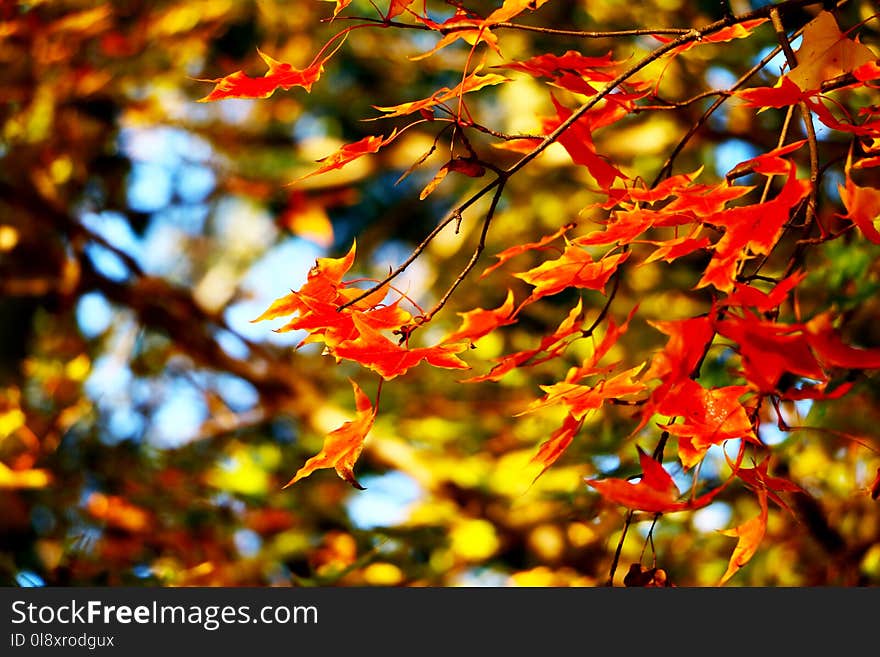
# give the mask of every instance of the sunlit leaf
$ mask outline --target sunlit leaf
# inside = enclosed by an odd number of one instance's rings
[[[725,584],[744,566],[751,560],[763,540],[766,530],[768,511],[766,491],[759,489],[757,493],[760,506],[760,513],[755,517],[732,529],[721,531],[722,534],[738,538],[737,544],[730,558],[727,570],[718,582],[718,586]]]
[[[363,489],[354,476],[353,468],[363,449],[364,442],[375,421],[375,410],[370,400],[358,385],[352,379],[351,384],[354,392],[356,408],[356,417],[331,432],[325,437],[324,444],[320,452],[308,460],[305,464],[285,486],[285,488],[310,475],[316,470],[324,468],[334,468],[339,476],[356,488]]]

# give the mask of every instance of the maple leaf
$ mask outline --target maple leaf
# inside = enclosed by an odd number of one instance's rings
[[[713,257],[695,288],[711,285],[722,291],[729,293],[733,290],[738,266],[742,258],[754,254],[769,255],[781,234],[792,207],[809,194],[810,182],[797,179],[794,165],[790,165],[788,179],[780,193],[771,201],[745,206],[731,208],[707,218],[706,222],[724,228],[724,235],[714,246]]]
[[[545,262],[538,266],[525,272],[514,275],[535,287],[525,303],[531,303],[544,296],[556,294],[570,287],[592,289],[604,293],[605,286],[620,264],[627,260],[631,253],[630,251],[607,256],[595,262],[587,251],[569,242],[560,258]]]
[[[576,224],[570,223],[563,226],[553,234],[542,237],[539,241],[516,245],[506,249],[495,256],[499,260],[484,270],[481,275],[482,278],[501,266],[509,260],[521,254],[531,250],[541,249],[551,242],[560,237],[573,228]]]
[[[507,22],[527,10],[535,11],[550,0],[504,0],[502,6],[491,13],[485,20],[485,25],[492,25],[503,22]]]
[[[794,515],[793,511],[777,493],[782,492],[788,492],[803,493],[804,491],[801,487],[786,479],[768,475],[770,457],[766,457],[753,468],[736,467],[735,464],[730,463],[732,469],[738,478],[755,490],[765,490],[768,497],[780,506]]]
[[[678,451],[680,460],[685,469],[693,468],[702,459],[709,447],[731,439],[744,439],[760,445],[753,431],[751,421],[739,398],[748,390],[748,386],[731,386],[707,389],[692,379],[685,379],[673,387],[656,406],[656,411],[669,417],[680,416],[683,422],[662,426],[679,440]]]
[[[778,108],[795,105],[809,96],[788,77],[782,77],[774,87],[757,87],[736,91],[735,95],[743,101],[745,106],[754,107],[767,107]]]
[[[231,98],[244,98],[257,99],[270,97],[278,88],[286,90],[295,87],[303,87],[308,93],[322,73],[325,62],[335,53],[338,46],[327,56],[315,59],[309,66],[300,70],[287,63],[281,62],[258,50],[258,53],[269,68],[262,78],[251,78],[241,70],[221,78],[201,81],[215,83],[215,88],[206,96],[198,100],[198,102],[210,102]]]
[[[354,392],[356,407],[356,417],[326,435],[321,451],[307,462],[284,487],[285,488],[308,476],[316,470],[333,467],[339,476],[354,487],[363,490],[363,486],[358,483],[353,474],[353,467],[362,451],[366,437],[374,423],[376,412],[368,397],[354,381],[350,380]]]
[[[503,4],[484,19],[470,17],[468,13],[462,9],[458,9],[454,16],[440,24],[424,17],[419,17],[420,21],[430,28],[444,34],[440,41],[427,53],[409,58],[414,61],[420,60],[430,56],[459,39],[464,40],[473,47],[483,41],[499,55],[501,55],[496,36],[490,31],[491,27],[499,23],[507,22],[527,9],[534,11],[550,0],[505,0]]]
[[[880,234],[876,223],[880,216],[880,190],[875,187],[865,187],[856,185],[851,178],[852,160],[852,154],[850,150],[845,168],[845,186],[838,185],[840,196],[847,212],[840,216],[853,222],[867,239],[873,243],[880,244]]]
[[[784,76],[794,83],[803,91],[818,91],[824,81],[852,71],[866,64],[876,61],[878,57],[870,48],[855,39],[849,39],[841,32],[834,16],[831,12],[823,10],[803,28],[802,42],[795,55],[799,64]]]
[[[806,272],[795,272],[781,281],[768,293],[746,284],[736,283],[733,292],[725,299],[720,301],[720,305],[729,306],[749,307],[760,312],[768,312],[778,307],[798,284],[806,278]]]
[[[399,15],[404,13],[415,0],[391,0],[388,11],[386,15],[386,20],[390,20]]]
[[[636,208],[631,210],[621,210],[613,213],[605,229],[594,231],[584,236],[576,238],[573,242],[579,246],[590,246],[605,245],[617,243],[628,244],[652,226],[656,213],[642,208]]]
[[[435,176],[425,187],[421,192],[419,196],[420,200],[427,198],[445,178],[448,173],[453,171],[461,173],[470,177],[480,177],[484,175],[486,170],[484,166],[469,158],[456,158],[449,161],[440,168]]]
[[[611,52],[599,57],[587,56],[573,50],[569,50],[561,55],[547,53],[533,57],[527,60],[508,62],[497,67],[525,72],[534,77],[556,78],[565,72],[576,71],[580,75],[591,80],[607,82],[614,78],[614,73],[595,69],[617,68],[621,63],[614,60]]]
[[[365,155],[375,153],[392,141],[398,135],[395,128],[388,137],[378,136],[368,136],[356,142],[344,145],[331,154],[317,161],[322,165],[317,169],[294,180],[287,184],[292,185],[310,177],[324,173],[331,170],[340,169],[355,160]]]
[[[606,83],[614,79],[615,73],[621,62],[613,60],[610,52],[604,56],[598,57],[586,56],[577,51],[569,50],[562,55],[542,54],[523,61],[516,61],[503,64],[496,67],[524,72],[535,78],[542,77],[550,78],[555,85],[573,92],[589,96],[597,94],[597,89],[590,82]]]
[[[427,58],[460,39],[466,41],[473,49],[480,43],[485,43],[500,56],[501,54],[497,37],[482,19],[471,17],[464,9],[458,9],[453,16],[440,24],[426,17],[416,16],[418,20],[428,28],[444,35],[431,50],[416,56],[411,56],[409,60],[418,61]]]
[[[540,465],[541,471],[533,478],[533,483],[554,463],[561,457],[583,425],[583,421],[575,418],[572,414],[568,414],[560,427],[544,442],[540,445],[538,450],[529,463]]]
[[[335,5],[333,13],[333,19],[353,1],[351,0],[324,0],[330,2],[335,2]]]
[[[751,315],[744,318],[731,318],[716,322],[715,326],[720,334],[733,340],[738,343],[746,378],[762,392],[770,393],[775,391],[783,375],[788,374],[799,375],[819,382],[827,378],[811,350],[809,342],[801,325],[787,325],[759,319]]]
[[[608,208],[612,208],[626,200],[651,204],[678,194],[692,185],[695,179],[702,173],[703,166],[693,172],[673,175],[661,181],[652,188],[648,188],[641,179],[634,180],[636,184],[630,187],[615,188],[608,190],[609,197]]]
[[[316,259],[315,264],[308,272],[306,283],[298,290],[275,300],[268,309],[251,322],[256,322],[270,320],[290,315],[296,312],[308,310],[308,306],[304,302],[304,297],[330,302],[336,299],[343,276],[348,272],[354,261],[356,253],[356,240],[353,240],[352,245],[346,255],[340,258],[325,257]]]
[[[480,308],[458,314],[462,319],[460,327],[441,342],[448,343],[463,340],[474,342],[499,327],[514,324],[517,320],[512,316],[514,309],[514,296],[512,291],[508,289],[508,294],[502,305],[492,311]]]
[[[705,316],[679,320],[648,320],[648,324],[670,337],[663,349],[655,352],[648,370],[644,373],[643,380],[648,381],[655,377],[668,385],[664,390],[679,382],[689,378],[704,355],[708,345],[713,338],[715,331],[711,317]]]
[[[747,194],[755,188],[748,186],[732,186],[725,181],[717,185],[690,185],[676,190],[676,196],[663,208],[667,215],[674,218],[677,213],[687,213],[696,218],[702,218],[709,217],[724,210],[726,204]],[[658,222],[658,225],[666,225],[666,222],[662,223]]]
[[[701,37],[697,40],[693,40],[683,44],[670,51],[671,55],[677,55],[700,45],[707,43],[719,43],[749,37],[754,29],[767,21],[767,18],[759,18],[748,20],[723,28],[712,33]],[[671,38],[661,35],[651,35],[656,39],[664,43],[670,42]]]
[[[737,544],[729,561],[728,567],[724,574],[719,581],[718,586],[725,584],[733,575],[749,562],[756,552],[765,534],[768,515],[767,495],[765,489],[758,489],[757,495],[760,507],[760,511],[757,516],[730,530],[721,530],[722,534],[738,538]]]
[[[640,480],[636,483],[623,479],[611,478],[601,480],[589,479],[585,482],[598,491],[605,499],[622,505],[630,509],[656,513],[679,511],[687,508],[687,503],[677,501],[681,493],[672,478],[666,471],[661,464],[637,446],[642,473]]]
[[[470,74],[460,83],[452,88],[444,87],[436,91],[430,97],[393,106],[372,106],[377,110],[385,114],[381,118],[389,118],[403,116],[426,110],[430,108],[458,98],[463,94],[477,91],[486,87],[508,82],[509,78],[493,73],[479,75],[475,71]]]
[[[390,380],[405,373],[423,360],[436,367],[455,369],[468,369],[469,365],[455,355],[468,348],[463,344],[442,344],[429,347],[411,348],[394,343],[373,327],[358,314],[353,314],[352,318],[357,334],[356,338],[335,345],[331,353],[338,358],[345,358],[359,363],[377,372],[386,380]]]
[[[551,359],[555,357],[562,352],[567,344],[566,339],[580,331],[584,320],[582,315],[583,307],[582,299],[579,299],[578,303],[571,309],[566,317],[552,334],[542,337],[538,347],[513,353],[498,359],[498,363],[487,374],[463,380],[467,382],[496,381],[500,379],[507,373],[516,368],[527,364],[532,366]],[[536,358],[542,352],[544,356]]]
[[[806,323],[806,340],[822,364],[826,367],[838,367],[850,369],[880,369],[880,349],[864,349],[845,344],[832,325],[830,313],[821,313]]]
[[[609,399],[616,398],[621,398],[644,390],[645,384],[640,381],[635,381],[633,377],[642,369],[641,365],[603,380],[593,386],[580,385],[571,381],[567,376],[565,380],[549,385],[543,385],[539,387],[546,393],[543,398],[531,403],[525,412],[531,412],[541,408],[557,405],[564,405],[571,416],[578,420],[582,420],[589,412],[597,410]]]
[[[644,265],[661,259],[667,262],[672,262],[679,258],[690,254],[698,250],[707,248],[711,241],[706,237],[696,237],[692,236],[700,229],[697,229],[691,234],[663,241],[647,241],[648,244],[656,245],[658,248],[647,257],[643,262]]]
[[[558,137],[558,141],[569,154],[573,162],[586,167],[600,188],[605,189],[609,188],[617,178],[626,179],[625,175],[605,158],[597,153],[592,136],[594,130],[614,122],[628,114],[628,108],[623,105],[606,103],[606,110],[589,112],[579,118]],[[550,134],[572,116],[573,112],[561,104],[551,93],[551,98],[557,113],[555,117],[546,118],[542,121],[544,134]]]

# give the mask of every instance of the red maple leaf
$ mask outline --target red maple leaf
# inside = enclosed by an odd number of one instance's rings
[[[775,87],[757,87],[736,91],[735,95],[744,101],[744,106],[779,108],[795,105],[810,95],[801,90],[796,84],[787,77],[782,77]]]
[[[625,479],[611,478],[600,480],[590,479],[585,482],[595,489],[607,500],[624,506],[630,509],[656,513],[674,512],[688,508],[688,503],[679,501],[680,493],[676,484],[660,463],[643,451],[641,447],[637,447],[642,473],[640,480],[636,484]]]
[[[734,290],[726,299],[719,301],[720,305],[729,306],[748,307],[760,312],[767,312],[779,307],[788,295],[806,276],[806,272],[795,272],[781,281],[769,292],[764,292],[750,285],[738,283],[734,285]]]
[[[360,314],[353,314],[352,318],[357,334],[356,338],[335,345],[332,349],[332,354],[338,358],[344,358],[355,361],[377,372],[387,381],[405,373],[423,360],[436,367],[458,369],[468,369],[469,365],[455,355],[468,348],[463,344],[442,344],[429,347],[410,348],[393,342],[372,326]]]
[[[690,379],[685,379],[668,391],[656,407],[656,412],[671,417],[680,417],[683,422],[666,424],[662,427],[678,438],[678,455],[685,469],[691,468],[701,461],[709,447],[733,439],[742,439],[760,444],[753,431],[752,424],[746,409],[739,400],[748,390],[748,386],[731,386],[708,389]]]
[[[806,333],[805,339],[820,362],[827,368],[837,367],[849,369],[880,369],[880,349],[861,348],[846,344],[831,323],[831,314],[823,313],[816,316],[805,324]]]
[[[822,382],[826,377],[810,348],[810,344],[801,325],[789,325],[759,319],[752,315],[742,318],[733,317],[714,323],[720,334],[735,341],[738,345],[745,376],[759,391],[766,393],[775,392],[783,375],[796,375]]]
[[[626,116],[630,110],[622,104],[606,103],[605,109],[588,112],[579,118],[559,136],[558,141],[569,154],[574,163],[585,166],[601,189],[610,188],[616,178],[627,179],[625,175],[605,158],[597,153],[593,140],[592,134],[597,128],[605,126]],[[544,134],[550,134],[572,116],[573,112],[561,104],[551,93],[551,98],[557,113],[555,117],[545,118],[542,122]]]
[[[706,219],[706,223],[714,225],[724,229],[724,236],[713,246],[714,254],[696,287],[700,288],[711,285],[724,292],[731,292],[734,287],[738,266],[743,258],[751,257],[756,254],[769,255],[780,236],[793,206],[808,195],[810,187],[809,181],[797,179],[794,165],[790,165],[787,182],[776,198],[766,202],[727,209]]]
[[[341,43],[331,53],[323,57],[317,57],[310,65],[303,69],[298,69],[287,63],[281,62],[258,50],[260,56],[268,67],[267,73],[261,78],[252,78],[240,70],[221,78],[201,81],[215,83],[215,89],[197,102],[209,102],[231,98],[247,98],[256,99],[269,97],[279,88],[286,90],[295,87],[302,87],[308,92],[323,72],[325,63],[335,52]]]

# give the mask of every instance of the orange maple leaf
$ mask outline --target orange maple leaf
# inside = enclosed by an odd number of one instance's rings
[[[415,0],[391,0],[388,11],[386,15],[386,20],[390,20],[399,15],[405,12],[414,1]]]
[[[221,78],[201,81],[215,83],[215,89],[197,102],[209,102],[231,98],[244,98],[257,99],[270,97],[278,88],[286,90],[295,87],[302,87],[308,92],[323,72],[325,63],[335,52],[338,46],[327,56],[316,58],[310,65],[303,69],[298,69],[287,63],[281,62],[258,50],[258,53],[268,67],[268,71],[263,77],[253,78],[240,70]]]
[[[873,187],[865,187],[856,185],[851,177],[852,163],[852,154],[850,150],[845,167],[845,186],[838,185],[840,196],[847,212],[842,217],[853,222],[867,239],[876,244],[880,244],[880,232],[877,227],[877,221],[880,216],[880,189]]]
[[[689,508],[687,503],[678,501],[680,494],[679,490],[672,478],[659,462],[643,451],[641,447],[637,447],[642,473],[640,480],[636,484],[625,479],[611,478],[601,480],[589,479],[585,482],[595,489],[606,499],[632,509],[655,513],[673,512]]]
[[[501,306],[492,310],[480,308],[458,314],[463,318],[460,327],[441,342],[448,343],[463,340],[473,342],[499,327],[514,324],[517,320],[512,316],[514,309],[514,296],[512,291],[508,290],[507,297]]]
[[[545,441],[539,447],[538,451],[529,462],[541,466],[541,471],[533,478],[533,483],[555,462],[560,458],[580,430],[583,424],[583,419],[579,420],[569,413],[560,427]]]
[[[403,116],[426,110],[430,108],[458,98],[463,94],[479,90],[489,86],[500,84],[509,81],[509,78],[496,74],[477,75],[477,70],[470,74],[459,84],[452,88],[444,87],[438,90],[430,97],[393,106],[372,106],[385,114],[381,118],[389,118]]]
[[[497,38],[489,29],[499,23],[507,22],[527,9],[534,10],[544,4],[549,0],[506,0],[501,6],[484,19],[471,17],[464,9],[458,9],[453,17],[439,24],[425,17],[416,17],[424,24],[431,29],[440,32],[444,35],[434,48],[423,54],[409,58],[414,61],[426,58],[459,39],[464,40],[473,47],[483,42],[501,56]]]
[[[718,583],[718,587],[724,584],[754,556],[764,536],[766,529],[768,514],[767,495],[765,489],[758,489],[757,495],[760,507],[760,511],[757,516],[732,529],[720,531],[723,535],[738,537],[737,544],[729,561],[728,568]]]
[[[482,278],[501,266],[509,260],[521,254],[531,250],[541,249],[573,228],[576,224],[570,223],[563,226],[553,234],[542,237],[539,241],[516,245],[508,248],[499,253],[495,257],[499,260],[484,270],[481,275]]]
[[[331,154],[317,161],[322,165],[317,169],[294,180],[287,184],[292,185],[310,177],[324,173],[328,171],[342,168],[351,162],[365,155],[375,153],[395,139],[397,132],[396,127],[387,138],[381,136],[368,136],[356,142],[344,145]]]
[[[251,322],[256,322],[275,319],[279,317],[287,316],[299,311],[308,311],[308,306],[303,302],[306,297],[327,302],[331,302],[338,297],[339,291],[343,276],[348,272],[354,262],[356,250],[356,240],[354,240],[347,254],[340,258],[325,257],[316,259],[315,264],[308,273],[306,283],[298,290],[275,300],[268,309]]]
[[[671,51],[671,54],[676,55],[689,50],[702,44],[709,43],[718,43],[748,37],[754,29],[770,19],[764,18],[757,18],[728,26],[708,35],[703,36],[699,39],[690,41],[677,47]],[[671,39],[668,37],[660,35],[653,35],[654,38],[664,43],[668,43]]]
[[[584,319],[582,315],[583,307],[582,300],[579,300],[553,333],[542,338],[537,348],[516,352],[497,359],[498,363],[487,374],[463,380],[467,382],[496,381],[515,368],[528,365],[533,366],[551,359],[555,357],[564,350],[568,343],[567,338],[580,332]]]
[[[324,0],[330,2],[335,2],[333,17],[334,18],[352,2],[352,0]]]
[[[696,287],[700,288],[711,285],[722,291],[729,293],[733,291],[738,267],[742,260],[756,254],[769,255],[781,234],[792,207],[808,195],[810,187],[809,181],[797,179],[795,165],[789,163],[789,173],[786,184],[775,198],[767,202],[727,209],[706,219],[706,223],[723,228],[725,233],[713,247],[714,254]]]
[[[616,398],[622,398],[645,390],[645,384],[633,378],[642,369],[641,365],[608,378],[603,379],[593,386],[577,384],[567,376],[565,380],[552,384],[539,386],[545,393],[544,397],[533,402],[529,405],[526,412],[532,411],[550,406],[563,405],[575,419],[582,420],[589,412],[597,410],[609,399]],[[581,373],[578,368],[574,377]]]
[[[308,476],[317,469],[333,467],[340,477],[356,488],[364,490],[354,477],[353,468],[363,449],[365,439],[374,423],[376,412],[368,397],[354,381],[350,380],[354,393],[356,405],[356,417],[331,432],[325,437],[324,444],[320,452],[308,460],[305,464],[284,487],[285,488]]]
[[[542,297],[556,294],[570,287],[592,289],[604,293],[605,286],[620,264],[630,256],[630,251],[607,256],[595,262],[588,252],[574,244],[569,243],[560,258],[551,261],[547,261],[532,269],[514,275],[535,287],[530,296],[523,305],[533,302]]]

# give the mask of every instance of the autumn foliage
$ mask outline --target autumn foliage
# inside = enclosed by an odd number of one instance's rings
[[[457,222],[473,200],[491,191],[498,199],[508,179],[556,142],[592,177],[595,190],[604,196],[602,228],[566,226],[532,244],[512,245],[484,275],[505,264],[504,276],[520,279],[532,289],[516,302],[511,291],[500,308],[464,311],[461,327],[438,344],[417,347],[416,340],[447,298],[430,311],[406,311],[407,298],[390,287],[396,272],[362,292],[341,280],[354,258],[354,247],[343,259],[319,261],[303,287],[278,301],[259,319],[295,315],[281,330],[306,329],[309,341],[323,340],[327,357],[354,361],[389,381],[420,364],[460,370],[469,367],[461,355],[470,342],[514,322],[531,303],[572,290],[592,290],[606,297],[602,315],[588,327],[579,303],[556,333],[542,339],[539,349],[505,355],[489,373],[469,381],[498,380],[513,369],[561,355],[570,341],[594,338],[601,325],[607,334],[592,356],[556,383],[540,386],[545,394],[527,407],[526,412],[557,405],[566,411],[564,422],[538,450],[534,460],[546,471],[575,439],[590,439],[580,431],[583,418],[610,403],[630,403],[639,427],[633,433],[642,474],[637,484],[625,479],[590,479],[585,482],[611,503],[657,515],[701,508],[714,498],[699,477],[699,465],[710,447],[739,441],[726,485],[737,479],[755,491],[761,514],[728,532],[739,539],[721,584],[748,561],[764,537],[768,496],[797,486],[767,473],[769,450],[757,436],[764,408],[790,401],[844,396],[860,373],[880,368],[880,350],[848,343],[845,316],[833,307],[805,317],[796,302],[807,248],[859,231],[875,243],[879,189],[854,183],[854,170],[875,171],[880,127],[871,106],[854,115],[835,92],[870,89],[880,76],[876,52],[839,27],[832,11],[823,9],[799,31],[803,41],[795,52],[780,19],[787,7],[804,4],[784,2],[671,37],[656,37],[660,45],[641,61],[612,61],[608,55],[575,52],[542,53],[524,61],[505,61],[493,68],[522,73],[546,85],[556,116],[541,117],[539,137],[517,138],[498,135],[497,146],[522,152],[522,158],[506,169],[470,147],[466,134],[481,128],[468,109],[465,95],[510,80],[495,73],[478,74],[485,47],[503,57],[496,26],[539,9],[545,3],[508,0],[484,18],[462,6],[447,21],[436,23],[421,3],[392,3],[376,24],[388,28],[397,16],[443,35],[434,48],[413,60],[425,58],[463,38],[471,47],[461,84],[421,100],[378,108],[386,119],[419,113],[422,118],[385,136],[368,137],[327,156],[316,175],[379,150],[410,126],[427,120],[454,124],[450,148],[463,147],[468,154],[445,163],[438,172],[481,176],[492,170],[487,185],[451,213]],[[724,181],[705,181],[699,173],[662,176],[652,183],[631,179],[595,146],[592,134],[662,100],[641,69],[652,59],[682,57],[705,44],[749,38],[755,30],[775,27],[789,66],[772,87],[738,86],[726,93],[758,111],[785,109],[807,123],[807,138],[794,140],[780,133],[779,147],[737,165]],[[605,356],[626,328],[615,325],[613,317],[635,309],[616,307],[612,282],[651,260],[670,262],[698,252],[709,257],[694,290],[706,289],[711,302],[705,314],[654,323],[669,340],[647,363],[608,363]],[[818,206],[817,176],[822,163],[814,131],[814,120],[850,138],[841,194],[848,212],[831,223]],[[372,423],[373,409],[356,386],[358,419],[327,436],[323,452],[296,475],[294,482],[319,467],[332,467],[353,484],[352,466]],[[262,98],[293,83],[280,64],[264,56],[271,70],[257,81],[235,73],[220,81],[205,101],[232,96]],[[700,369],[715,345],[725,344],[737,357],[729,368],[730,386],[705,382]],[[677,443],[677,460],[692,477],[689,492],[680,491],[662,464],[668,439]],[[515,264],[516,255],[557,244],[560,254],[525,270]],[[307,90],[317,78],[320,64],[313,64],[295,79]],[[654,456],[637,444],[649,440],[645,426],[656,428]],[[484,233],[490,229],[495,203],[482,217]],[[571,107],[556,97],[561,89],[577,100]],[[456,284],[467,275],[482,253],[480,247]],[[746,467],[747,457],[761,458],[762,469]],[[420,196],[423,200],[439,183],[436,176]],[[793,251],[783,235],[799,235]],[[350,3],[336,2],[335,17]],[[756,184],[737,182],[750,173]]]
[[[669,586],[662,553],[619,565],[620,549],[634,523],[646,522],[645,547],[669,514],[695,514],[735,491],[746,491],[723,535],[730,544],[722,574],[711,584],[726,585],[767,545],[775,512],[809,533],[799,500],[812,496],[788,471],[775,472],[779,458],[766,430],[833,441],[858,454],[861,486],[841,493],[877,504],[878,437],[810,423],[793,409],[875,404],[880,350],[872,332],[855,330],[855,317],[870,298],[854,279],[825,294],[819,273],[836,268],[828,253],[880,244],[880,62],[880,48],[860,34],[875,34],[880,15],[867,13],[859,23],[829,2],[785,0],[679,28],[645,24],[635,31],[639,47],[628,57],[612,46],[633,31],[544,24],[543,16],[559,0],[474,2],[335,0],[320,26],[333,34],[299,66],[279,60],[268,44],[256,53],[266,68],[196,79],[206,107],[248,99],[271,105],[295,96],[305,107],[337,59],[369,34],[417,34],[412,52],[389,54],[397,66],[425,72],[429,94],[370,100],[361,124],[369,134],[329,150],[277,186],[301,204],[325,176],[342,175],[360,165],[421,182],[399,190],[416,204],[442,206],[440,218],[420,231],[412,251],[384,273],[368,276],[361,236],[353,234],[338,253],[318,257],[302,280],[251,320],[268,333],[302,335],[293,351],[316,348],[328,372],[336,368],[351,387],[348,419],[338,423],[284,485],[284,493],[324,482],[310,476],[326,468],[359,490],[358,467],[382,417],[385,396],[413,394],[412,374],[435,370],[467,399],[516,390],[516,412],[503,419],[502,446],[520,423],[545,423],[518,480],[525,491],[611,433],[622,447],[620,468],[603,470],[583,461],[579,486],[595,514],[613,509],[620,541],[605,545],[609,584],[624,578],[626,585]],[[728,110],[768,126],[775,143],[726,163],[726,171],[679,164],[716,114]],[[556,176],[585,201],[580,211],[501,230],[499,216]],[[639,120],[678,113],[686,128],[657,156],[625,161],[606,145]],[[728,86],[701,88],[687,75],[717,53],[729,54],[758,38],[771,44],[755,66],[744,63]],[[403,280],[439,244],[465,244],[470,254],[427,295],[411,291]],[[89,502],[91,513],[138,531],[151,522],[120,499],[98,495]],[[645,313],[632,280],[662,280],[688,300]],[[492,104],[528,96],[532,103],[516,123],[497,123]],[[26,467],[0,474],[0,485],[25,486],[42,471]],[[414,134],[426,135],[427,152],[406,151],[406,165],[392,151]],[[677,99],[666,96],[664,78],[683,76]],[[534,34],[537,50],[524,56],[515,38]],[[455,70],[429,77],[446,56]],[[771,59],[782,63],[778,75],[766,73]]]

